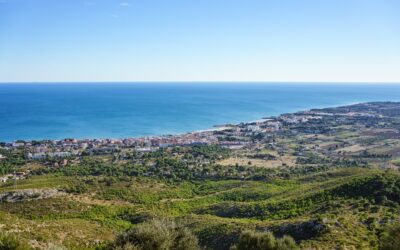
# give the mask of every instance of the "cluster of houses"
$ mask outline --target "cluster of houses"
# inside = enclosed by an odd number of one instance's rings
[[[117,139],[86,139],[82,140],[74,139],[55,140],[33,141],[22,141],[7,143],[2,143],[1,148],[10,150],[23,149],[27,152],[26,155],[28,159],[38,160],[52,158],[65,158],[77,156],[84,154],[109,154],[125,148],[132,148],[139,152],[155,151],[160,148],[174,146],[206,145],[218,143],[218,139],[212,131],[205,131],[201,132],[196,132],[179,135],[158,136],[137,138]]]
[[[24,179],[28,176],[29,172],[29,170],[25,172],[16,172],[12,174],[8,174],[3,176],[0,176],[0,183],[5,183],[11,180],[20,180]]]
[[[85,139],[81,140],[77,139],[52,140],[34,141],[20,141],[8,143],[2,143],[0,147],[12,150],[22,148],[27,152],[27,158],[35,160],[54,158],[65,158],[79,156],[83,154],[111,154],[125,148],[132,148],[139,152],[145,152],[154,151],[160,148],[174,146],[210,145],[214,144],[233,149],[242,148],[249,144],[248,140],[221,140],[221,135],[229,137],[237,137],[237,138],[249,136],[256,133],[272,133],[278,131],[287,124],[293,124],[305,122],[311,119],[320,119],[321,117],[314,114],[303,113],[296,115],[283,115],[276,117],[265,118],[258,121],[226,126],[214,129],[177,135],[157,136],[137,138],[115,139]]]

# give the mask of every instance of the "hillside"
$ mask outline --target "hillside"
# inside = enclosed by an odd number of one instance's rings
[[[211,142],[184,144],[172,136],[162,140],[163,145],[124,145],[110,141],[95,148],[80,148],[81,142],[64,142],[44,141],[4,143],[0,144],[2,182],[0,186],[0,245],[8,241],[21,247],[13,249],[37,248],[42,249],[64,248],[71,249],[122,249],[118,245],[124,234],[155,220],[174,221],[166,230],[179,231],[181,227],[193,234],[202,249],[229,249],[235,246],[240,249],[245,232],[271,232],[278,240],[289,235],[296,243],[296,249],[394,249],[385,247],[391,227],[398,225],[400,209],[400,103],[382,103],[366,103],[334,108],[318,109],[273,117],[258,122],[232,125],[197,136],[204,138],[214,138]]]

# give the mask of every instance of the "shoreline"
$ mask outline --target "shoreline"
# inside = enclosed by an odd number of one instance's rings
[[[339,104],[332,106],[331,105],[323,106],[323,105],[303,110],[290,111],[281,113],[277,115],[263,116],[259,119],[246,121],[241,121],[238,123],[228,123],[212,125],[212,126],[208,128],[176,133],[168,134],[163,134],[143,135],[127,137],[102,137],[84,138],[66,137],[58,139],[50,139],[46,138],[40,139],[19,139],[8,141],[4,141],[0,139],[0,143],[4,144],[8,144],[18,142],[38,142],[51,141],[55,142],[67,140],[89,141],[102,140],[121,140],[132,139],[136,140],[138,139],[167,137],[182,136],[188,134],[203,133],[208,132],[221,131],[226,130],[230,128],[235,127],[241,124],[247,124],[261,122],[277,117],[288,114],[294,114],[300,112],[305,112],[314,109],[336,108],[366,103],[370,103],[371,101],[366,102],[354,101]]]
[[[36,86],[26,87],[11,86],[0,90],[0,117],[2,121],[0,128],[0,142],[55,140],[62,140],[66,138],[73,138],[81,140],[113,138],[117,139],[130,138],[152,137],[190,133],[215,129],[214,125],[247,123],[259,120],[266,117],[275,116],[316,108],[326,108],[372,101],[400,100],[400,87],[363,87],[349,86],[342,88],[337,85],[273,85],[265,84],[255,85],[251,84],[225,85],[220,84],[210,85],[148,85],[138,86],[133,84],[126,88],[119,85],[107,85],[107,88],[99,85],[81,87],[74,84],[65,85],[61,84],[41,88]]]
[[[330,117],[347,117],[350,119],[360,119],[357,117],[363,117],[368,119],[372,117],[380,118],[383,117],[369,110],[384,107],[393,104],[399,105],[400,102],[365,102],[356,104],[324,108],[314,108],[270,117],[237,124],[226,124],[216,125],[210,129],[194,131],[180,134],[117,139],[80,139],[68,138],[60,140],[24,141],[23,140],[6,143],[0,143],[0,148],[7,150],[24,149],[28,158],[33,159],[42,159],[52,157],[58,158],[97,154],[107,154],[121,151],[126,149],[141,152],[153,152],[159,149],[180,146],[210,146],[214,145],[231,149],[237,149],[251,146],[259,138],[279,133],[292,126],[298,127],[308,126],[307,124],[314,124]]]

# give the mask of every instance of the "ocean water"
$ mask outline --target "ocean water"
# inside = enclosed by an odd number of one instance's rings
[[[374,85],[330,84],[329,85],[276,83],[261,84],[247,83],[133,83],[96,83],[10,84],[2,83],[0,87],[0,141],[52,139],[75,138],[121,138],[182,133],[210,128],[214,125],[256,120],[264,117],[313,108],[335,106],[370,101],[400,101],[400,85],[378,84]]]

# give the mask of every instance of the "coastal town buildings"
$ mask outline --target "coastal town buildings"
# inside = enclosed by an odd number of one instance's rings
[[[332,113],[317,111],[304,111],[292,114],[285,114],[280,116],[264,118],[262,120],[234,125],[228,125],[218,126],[213,129],[183,134],[134,138],[114,139],[110,138],[106,139],[75,139],[32,141],[20,141],[0,144],[2,149],[11,150],[23,149],[28,159],[36,160],[55,159],[61,159],[75,157],[79,157],[83,155],[91,155],[114,154],[129,149],[140,153],[153,152],[161,148],[177,146],[212,145],[217,145],[231,149],[239,149],[247,147],[257,148],[261,147],[259,140],[275,133],[283,129],[288,126],[297,126],[304,131],[313,132],[319,132],[325,128],[323,126],[310,128],[306,126],[301,128],[301,124],[321,120],[325,117],[332,116]],[[337,114],[339,122],[340,116],[355,117],[372,117],[377,114],[371,114],[364,112],[347,112]],[[268,139],[265,139],[266,146],[275,148],[279,147]],[[297,129],[292,127],[290,133],[296,133]],[[0,160],[6,157],[0,154]],[[285,148],[279,148],[280,151],[285,151]]]

